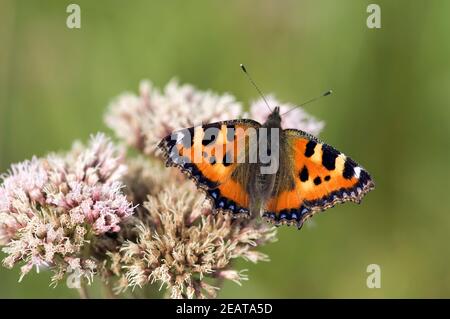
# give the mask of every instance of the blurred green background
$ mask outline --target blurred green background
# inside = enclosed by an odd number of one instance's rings
[[[140,79],[148,78],[161,87],[174,76],[199,88],[231,93],[244,103],[258,97],[237,66],[245,62],[264,92],[274,92],[280,100],[298,104],[330,87],[336,92],[333,96],[307,106],[308,111],[327,123],[321,137],[365,166],[374,177],[377,188],[364,199],[361,205],[345,204],[316,216],[312,225],[299,232],[292,228],[279,228],[279,241],[263,248],[273,261],[255,265],[241,261],[236,268],[249,268],[249,280],[241,287],[227,282],[220,297],[450,297],[450,208],[446,198],[449,190],[450,58],[450,1],[313,1],[75,1],[81,8],[82,29],[67,29],[66,24],[68,1],[0,1],[0,170],[5,172],[11,163],[55,150],[68,149],[74,139],[86,140],[90,133],[107,130],[101,118],[109,101],[124,90],[137,91]],[[55,289],[49,287],[49,274],[30,274],[18,285],[18,270],[0,269],[0,297],[76,297],[77,293],[61,285]],[[382,29],[367,29],[367,5],[373,2],[381,6]],[[373,263],[381,266],[381,289],[368,289],[366,266]]]

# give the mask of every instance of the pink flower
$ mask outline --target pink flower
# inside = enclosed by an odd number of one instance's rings
[[[87,262],[81,254],[83,247],[89,244],[88,238],[110,232],[118,232],[120,228],[119,224],[133,213],[134,208],[122,192],[124,186],[120,180],[126,171],[123,152],[112,144],[103,134],[92,136],[89,146],[85,147],[78,143],[65,155],[53,155],[40,159],[36,158],[12,166],[10,173],[3,178],[3,182],[0,186],[0,238],[3,250],[7,255],[4,261],[5,266],[10,267],[19,262],[26,263],[22,268],[22,277],[34,267],[38,269],[43,266],[53,268],[59,280],[62,273],[71,265],[63,260],[75,262],[79,257],[83,266]],[[88,262],[88,268],[92,268],[92,262]]]

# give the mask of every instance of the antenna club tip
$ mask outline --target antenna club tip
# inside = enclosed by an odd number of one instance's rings
[[[323,96],[327,96],[332,94],[334,92],[331,90],[326,91],[323,95]]]
[[[244,72],[248,72],[247,71],[244,65],[243,65],[241,62],[240,67]]]

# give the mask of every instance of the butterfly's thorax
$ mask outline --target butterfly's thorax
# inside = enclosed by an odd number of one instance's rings
[[[261,208],[269,199],[272,195],[279,170],[280,157],[280,148],[283,135],[281,127],[281,119],[278,106],[276,107],[262,126],[258,135],[258,142],[262,152],[267,154],[271,159],[269,164],[262,162],[260,156],[258,156],[258,161],[252,167],[250,175],[250,179],[247,185],[247,189],[250,195],[250,208],[251,214],[259,214]],[[276,163],[276,169],[268,172],[265,172],[262,167],[273,163],[274,160]]]

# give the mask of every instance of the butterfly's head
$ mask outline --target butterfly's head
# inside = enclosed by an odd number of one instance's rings
[[[278,106],[276,106],[270,114],[267,119],[265,123],[265,126],[270,127],[276,127],[280,128],[281,126],[281,122],[280,107]]]
[[[280,111],[280,107],[278,106],[276,106],[273,111],[272,113],[275,114],[275,113],[279,115]]]

